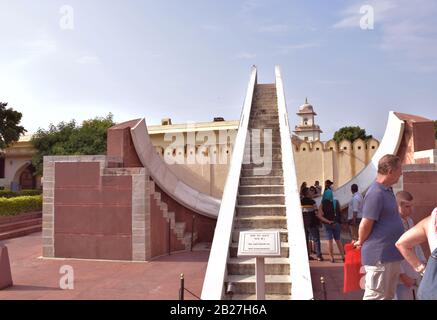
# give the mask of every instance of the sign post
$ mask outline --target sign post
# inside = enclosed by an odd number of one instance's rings
[[[280,246],[280,235],[279,231],[264,230],[254,230],[252,231],[244,231],[240,232],[238,251],[238,256],[249,257],[255,257],[256,295],[257,300],[265,300],[265,257],[281,257]]]

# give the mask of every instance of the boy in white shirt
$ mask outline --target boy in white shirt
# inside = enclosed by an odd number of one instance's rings
[[[348,221],[350,229],[352,240],[358,240],[358,230],[360,222],[362,218],[363,199],[362,195],[358,191],[358,187],[355,183],[351,187],[351,191],[353,195],[349,203],[348,210]]]

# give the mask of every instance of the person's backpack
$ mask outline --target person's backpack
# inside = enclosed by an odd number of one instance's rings
[[[419,300],[437,300],[437,248],[432,253],[429,259],[426,267],[424,276],[421,282],[419,287],[417,296]]]
[[[326,199],[322,201],[322,208],[323,214],[325,218],[331,221],[335,221],[336,212],[335,214],[333,203],[329,200]]]

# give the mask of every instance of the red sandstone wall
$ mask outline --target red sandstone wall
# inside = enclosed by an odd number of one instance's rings
[[[119,157],[122,159],[123,167],[127,168],[130,167],[143,167],[138,157],[132,140],[130,131],[131,127],[135,125],[139,120],[133,120],[128,122],[112,127],[107,131],[107,155],[111,157]]]
[[[431,214],[432,210],[437,206],[437,171],[417,171],[413,172],[405,172],[403,175],[404,190],[409,192],[413,195],[414,199],[414,215],[413,219],[415,223],[421,220],[427,216]]]
[[[151,256],[155,257],[163,255],[168,254],[169,248],[168,240],[169,238],[169,229],[167,219],[164,219],[163,212],[159,206],[153,195],[152,194],[150,199],[151,221]],[[178,251],[185,250],[184,245],[178,240],[176,235],[172,229],[170,235],[170,251]]]
[[[55,248],[55,257],[69,257],[91,259],[132,260],[132,180],[130,176],[115,176],[101,177],[99,163],[95,162],[90,163],[80,162],[69,163],[65,162],[55,164]]]
[[[437,207],[437,171],[413,171],[409,172],[404,172],[403,177],[404,190],[409,192],[413,195],[414,199],[413,213],[412,218],[415,223],[430,215],[435,207]],[[430,255],[429,245],[425,244],[422,247],[426,257]]]
[[[194,228],[194,232],[198,234],[196,242],[212,242],[214,234],[216,224],[216,220],[200,215],[187,208],[184,207],[174,200],[160,189],[157,185],[156,187],[157,191],[159,191],[162,195],[162,201],[168,204],[169,211],[172,211],[176,213],[176,221],[186,223],[186,232],[191,233],[192,229],[192,225],[193,215],[195,216]]]

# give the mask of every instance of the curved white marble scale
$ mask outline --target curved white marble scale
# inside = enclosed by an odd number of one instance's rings
[[[357,184],[361,193],[365,192],[370,186],[375,179],[377,174],[378,161],[386,154],[397,154],[400,145],[403,137],[404,129],[405,125],[404,121],[400,119],[396,116],[395,112],[391,111],[389,114],[387,125],[383,138],[377,150],[368,165],[349,181],[336,190],[334,192],[334,198],[337,199],[342,207],[346,207],[351,198],[351,184]],[[316,203],[320,204],[321,196],[316,199]]]
[[[144,167],[148,168],[155,183],[165,192],[176,201],[182,205],[192,210],[197,213],[207,217],[217,219],[220,208],[221,200],[208,195],[196,190],[182,181],[171,169],[169,165],[165,163],[164,159],[156,153],[156,150],[149,136],[145,119],[141,119],[131,129],[131,136],[139,159]]]

